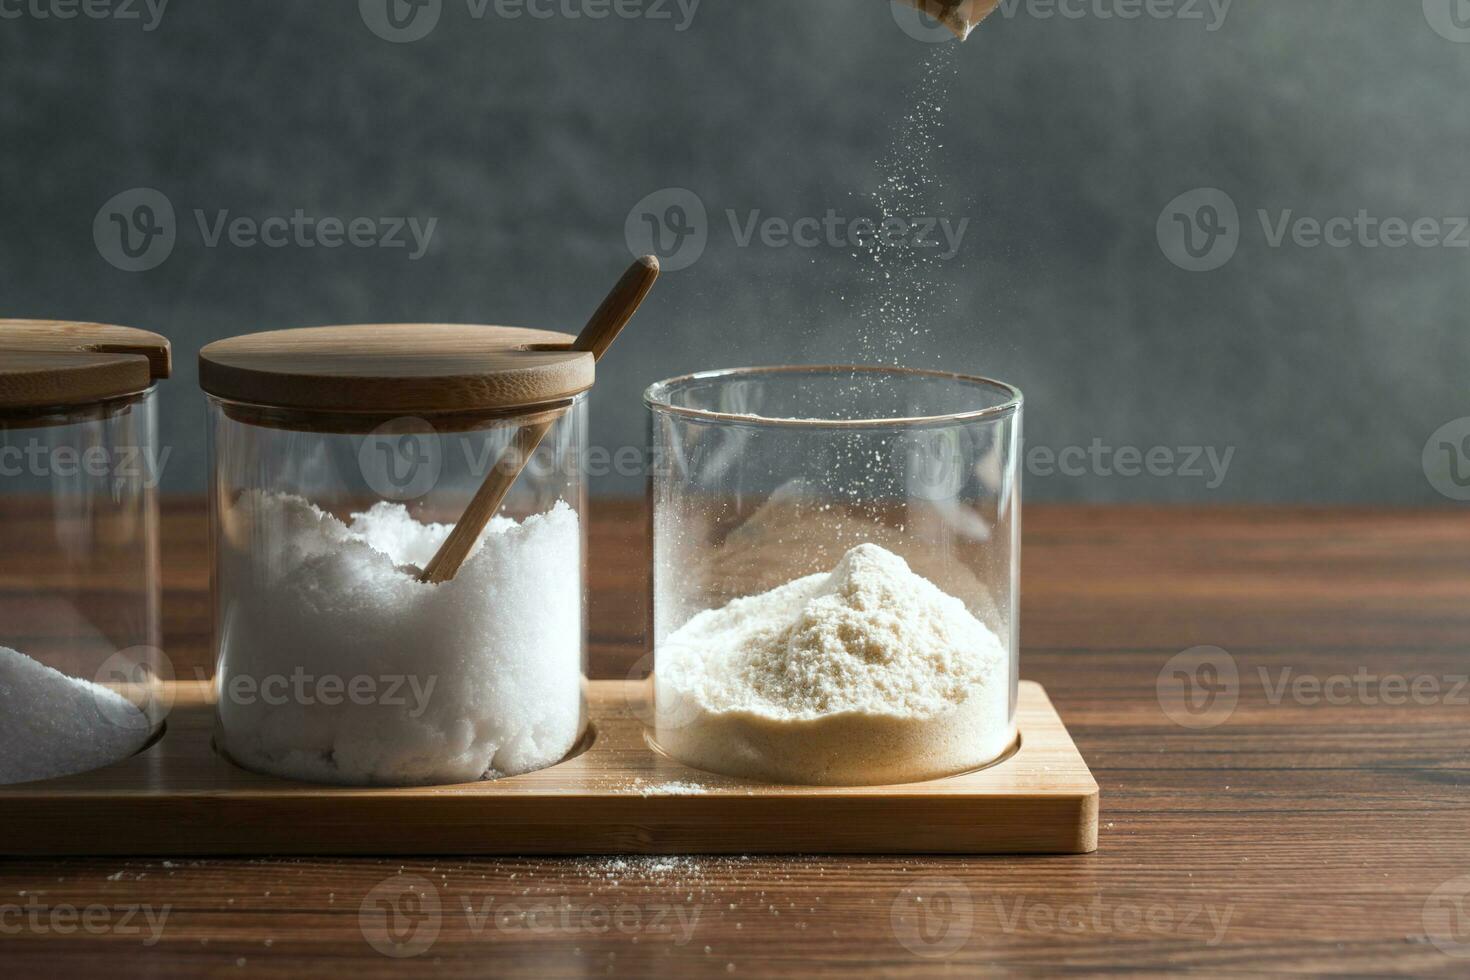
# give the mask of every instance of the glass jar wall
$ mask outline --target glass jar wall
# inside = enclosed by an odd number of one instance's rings
[[[270,407],[214,396],[209,401],[217,713],[216,748],[245,768],[306,781],[361,785],[450,784],[522,773],[554,764],[572,752],[585,732],[584,550],[586,398],[582,393],[529,407],[384,416],[371,410],[374,395],[365,389],[359,411],[349,413]],[[491,471],[517,464],[526,432],[546,429],[472,553],[448,581],[427,582],[422,573]]]
[[[885,368],[815,367],[731,370],[678,378],[649,388],[654,466],[652,477],[655,740],[666,753],[694,767],[753,778],[812,784],[872,784],[926,779],[978,768],[1005,754],[1016,741],[1020,392],[982,378]]]
[[[171,667],[161,650],[158,485],[167,456],[158,449],[155,378],[168,374],[168,343],[158,336],[125,328],[50,321],[0,321],[0,783],[17,783],[83,772],[119,761],[144,748],[163,726]],[[104,341],[121,343],[127,352],[104,353],[96,346]]]

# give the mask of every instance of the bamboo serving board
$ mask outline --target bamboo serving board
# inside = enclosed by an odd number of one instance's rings
[[[654,751],[644,739],[646,683],[601,680],[590,684],[591,732],[580,753],[554,767],[517,777],[446,787],[360,790],[291,782],[242,770],[214,752],[207,682],[177,682],[164,736],[140,754],[115,765],[77,776],[0,788],[0,855],[384,854],[979,853],[1086,853],[1097,847],[1098,787],[1041,685],[1021,682],[1018,709],[1021,745],[1008,759],[981,771],[922,783],[871,787],[797,787],[754,783],[686,768]]]

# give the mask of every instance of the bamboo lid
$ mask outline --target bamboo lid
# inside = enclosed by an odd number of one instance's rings
[[[569,349],[575,337],[557,332],[513,327],[452,324],[377,324],[305,328],[250,334],[206,345],[199,357],[200,386],[210,394],[226,400],[281,409],[315,412],[418,415],[513,410],[566,400],[593,386],[594,355]]]
[[[137,394],[171,373],[171,352],[168,340],[156,334],[132,328],[100,324],[34,320],[0,320],[0,410],[79,406]]]

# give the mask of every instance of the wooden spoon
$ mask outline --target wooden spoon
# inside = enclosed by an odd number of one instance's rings
[[[556,419],[522,426],[509,446],[503,452],[447,538],[419,576],[419,581],[436,584],[452,579],[468,556],[520,473]],[[657,257],[648,254],[632,264],[595,312],[572,345],[571,350],[591,352],[598,361],[619,333],[634,315],[659,275],[660,266]]]

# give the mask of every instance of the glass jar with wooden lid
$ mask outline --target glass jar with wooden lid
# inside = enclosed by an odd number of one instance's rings
[[[170,346],[161,335],[127,327],[43,320],[0,320],[0,783],[17,783],[83,772],[116,762],[143,748],[160,729],[166,705],[163,688],[170,669],[160,649],[158,485],[166,457],[157,446],[156,383],[170,374]]]
[[[575,750],[585,730],[583,454],[587,428],[586,393],[594,380],[594,357],[562,333],[511,327],[433,324],[382,324],[307,328],[246,335],[209,344],[200,354],[200,382],[208,397],[218,748],[239,766],[294,779],[354,785],[448,784],[518,774],[554,764]],[[503,503],[454,550],[455,529],[485,486],[509,473]]]

